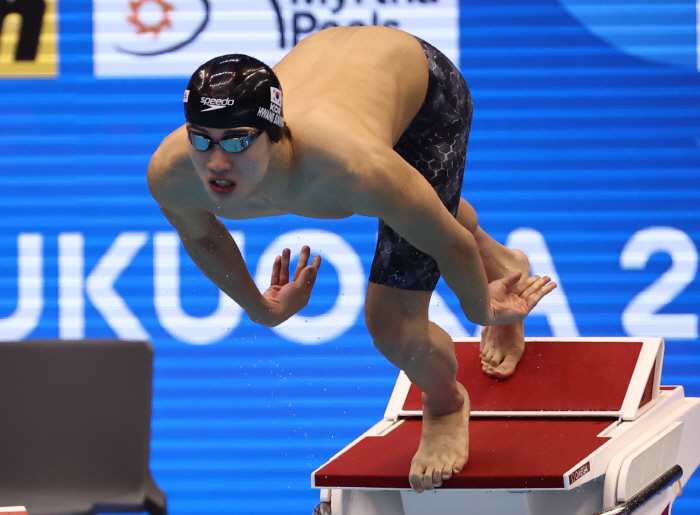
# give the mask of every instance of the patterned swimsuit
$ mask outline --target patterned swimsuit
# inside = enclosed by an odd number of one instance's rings
[[[473,107],[472,98],[466,83],[460,72],[449,59],[431,45],[417,38],[424,50],[429,64],[429,83],[425,101],[420,109],[393,149],[407,162],[422,174],[431,185],[449,212],[456,217],[460,199]],[[369,279],[373,283],[408,290],[433,291],[439,279],[440,272],[434,259],[414,247],[380,219],[377,245]]]

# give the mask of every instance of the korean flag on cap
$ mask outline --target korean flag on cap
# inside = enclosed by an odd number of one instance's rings
[[[271,103],[281,107],[282,103],[282,93],[280,89],[274,87],[270,87],[271,95]]]

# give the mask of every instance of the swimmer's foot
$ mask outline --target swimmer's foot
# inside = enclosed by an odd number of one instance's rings
[[[523,321],[512,324],[483,327],[481,337],[481,353],[482,371],[490,377],[501,380],[508,379],[515,371],[516,367],[522,356],[525,348]]]
[[[470,401],[465,388],[459,382],[457,385],[464,398],[464,403],[458,411],[441,415],[430,415],[424,405],[421,439],[418,450],[412,461],[409,477],[409,482],[414,491],[419,493],[439,487],[454,474],[459,473],[467,462],[469,441],[468,430],[470,407]]]
[[[523,321],[512,324],[483,327],[481,337],[480,353],[482,364],[482,371],[490,377],[501,380],[506,379],[513,374],[525,348]],[[501,273],[505,276],[517,270],[522,271],[521,283],[526,281],[530,275],[529,261],[525,254],[518,250],[508,248],[509,254],[499,263],[503,269]]]

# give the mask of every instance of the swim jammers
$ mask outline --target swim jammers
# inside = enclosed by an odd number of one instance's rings
[[[403,159],[420,172],[431,185],[449,212],[456,217],[460,199],[473,107],[472,98],[466,83],[460,72],[449,59],[431,45],[417,38],[424,50],[429,64],[429,83],[425,100],[418,113],[401,136],[394,149]],[[373,283],[401,289],[424,291],[434,291],[440,275],[437,263],[433,258],[414,247],[380,219],[377,245],[369,279]]]

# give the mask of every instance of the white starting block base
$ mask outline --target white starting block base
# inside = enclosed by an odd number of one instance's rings
[[[330,495],[331,515],[478,515],[489,514],[528,515],[593,515],[603,510],[602,496],[604,479],[600,478],[571,491],[544,491],[518,492],[475,490],[467,492],[456,490],[435,490],[418,494],[412,491],[332,490],[326,495]],[[681,486],[677,482],[662,491],[636,511],[634,515],[670,515],[673,502],[681,493]]]
[[[673,503],[700,462],[700,399],[685,397],[682,386],[660,386],[664,344],[660,338],[586,338],[570,339],[544,338],[527,340],[526,353],[514,377],[504,382],[493,381],[481,373],[477,338],[454,341],[460,368],[458,379],[468,389],[472,400],[470,458],[464,470],[435,490],[417,494],[408,488],[408,471],[420,437],[421,417],[420,391],[400,374],[384,418],[312,474],[312,487],[321,488],[321,500],[333,515],[481,515],[489,513],[504,515],[594,515],[630,501],[642,491],[650,492],[649,485],[670,470],[683,470],[667,476],[666,485],[634,511],[634,515],[670,515]]]

